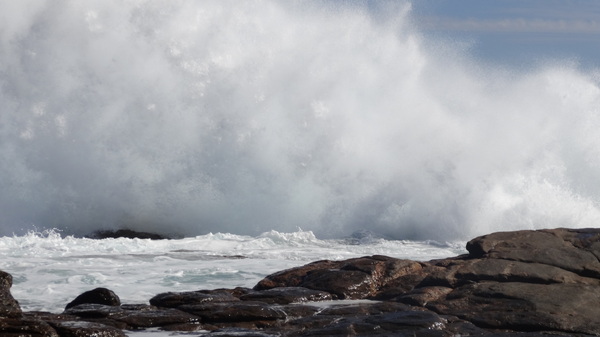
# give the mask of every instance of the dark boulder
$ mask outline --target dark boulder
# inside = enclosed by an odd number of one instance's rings
[[[104,288],[97,288],[83,293],[78,296],[72,301],[66,305],[65,310],[75,306],[82,304],[99,304],[111,306],[119,306],[121,303],[119,297],[112,291],[108,289]]]
[[[94,239],[119,238],[128,238],[132,239],[136,238],[143,239],[160,240],[169,239],[172,237],[169,237],[155,233],[145,232],[136,231],[128,229],[121,229],[117,230],[108,230],[96,231],[87,237]]]

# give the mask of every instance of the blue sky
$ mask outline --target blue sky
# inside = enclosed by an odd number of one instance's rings
[[[459,43],[469,43],[471,54],[486,61],[525,66],[550,59],[566,60],[578,62],[582,67],[600,68],[600,0],[418,0],[414,0],[412,4],[413,19],[423,33],[430,36],[453,40]]]

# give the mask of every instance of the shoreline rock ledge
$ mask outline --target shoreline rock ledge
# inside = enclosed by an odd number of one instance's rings
[[[570,229],[558,228],[494,233],[473,239],[467,243],[468,254],[444,259],[421,262],[381,256],[370,256],[340,261],[318,261],[267,276],[253,288],[218,289],[157,294],[146,304],[121,304],[117,295],[107,289],[99,288],[82,294],[60,314],[44,312],[23,312],[10,293],[12,279],[9,274],[0,271],[0,336],[126,336],[125,330],[156,328],[168,331],[194,331],[193,336],[421,336],[425,337],[450,336],[600,336],[600,229]]]

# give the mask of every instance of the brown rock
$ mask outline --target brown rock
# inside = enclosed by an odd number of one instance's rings
[[[514,282],[480,282],[458,288],[447,295],[445,299],[428,304],[427,308],[443,314],[454,315],[472,322],[479,326],[490,328],[499,328],[526,331],[545,331],[549,330],[581,333],[600,334],[600,322],[598,318],[598,303],[600,303],[600,287],[578,284],[537,284]]]
[[[567,242],[570,242],[573,246],[590,252],[600,259],[600,232],[597,228],[577,229],[560,229],[549,229],[544,231],[553,234]]]
[[[404,303],[417,306],[426,306],[429,302],[433,302],[442,299],[453,290],[452,288],[435,286],[430,287],[424,287],[416,289],[403,295],[398,297],[397,301]]]
[[[289,269],[274,273],[266,277],[253,287],[254,290],[264,290],[279,287],[295,287],[299,286],[304,278],[309,272],[314,270],[337,269],[342,265],[342,262],[336,261],[323,260],[310,263],[304,266]]]
[[[0,317],[20,317],[22,313],[19,305],[10,292],[10,289],[12,285],[12,276],[6,272],[0,271]]]
[[[467,243],[467,248],[472,257],[481,257],[519,261],[523,262],[544,264],[561,268],[578,274],[582,276],[600,278],[600,263],[597,257],[598,253],[595,247],[599,247],[597,232],[591,229],[578,230],[570,229],[556,229],[551,230],[504,232],[494,233],[473,239]],[[582,247],[577,247],[574,243],[578,244]]]
[[[320,261],[299,267],[290,269],[267,276],[254,287],[255,290],[262,290],[277,287],[303,287],[311,289],[324,291],[332,294],[339,299],[360,299],[375,296],[380,289],[402,278],[415,274],[419,274],[423,268],[423,264],[414,261],[394,259],[389,257],[376,255],[368,257],[356,258],[343,261]],[[416,284],[419,278],[413,283]]]
[[[594,303],[598,303],[600,288],[600,229],[555,229],[548,230],[495,233],[471,240],[468,245],[469,255],[422,263],[375,256],[334,262],[324,261],[270,275],[258,284],[256,288],[288,285],[286,278],[295,285],[328,292],[339,298],[396,300],[404,303],[427,308],[444,315],[454,315],[486,328],[520,331],[562,331],[568,334],[600,334],[598,327],[600,311]],[[326,330],[311,332],[326,334],[356,333],[359,326],[366,327],[365,322],[346,319],[344,324],[335,327],[323,317],[316,318],[304,317],[298,322],[316,320],[328,326]],[[339,313],[344,317],[353,316],[351,307],[343,307]],[[319,315],[334,309],[324,309]],[[464,326],[463,322],[452,326]]]
[[[467,261],[458,268],[453,276],[457,279],[477,282],[480,281],[490,280],[502,282],[515,282],[538,283],[542,284],[561,283],[599,284],[597,279],[582,277],[574,273],[561,268],[550,265],[538,263],[528,263],[517,261],[498,259],[474,259],[476,260]]]
[[[333,294],[338,299],[361,299],[375,294],[376,289],[376,285],[368,274],[360,271],[348,270],[316,270],[309,273],[302,281],[301,286],[311,289],[320,290]]]
[[[356,270],[364,272],[370,275],[379,285],[383,285],[390,281],[406,275],[415,274],[422,270],[423,264],[415,261],[398,259],[380,255],[374,255],[374,256],[351,259],[344,261],[340,269],[345,270]]]

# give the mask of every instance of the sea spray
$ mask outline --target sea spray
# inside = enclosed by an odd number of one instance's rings
[[[2,3],[0,26],[0,235],[23,233],[32,227],[62,229],[65,234],[87,234],[97,229],[124,228],[187,236],[216,232],[256,235],[271,230],[290,233],[301,227],[321,237],[341,237],[358,230],[368,230],[390,238],[433,239],[466,239],[489,231],[527,228],[596,226],[600,219],[600,134],[600,91],[597,78],[578,69],[575,64],[557,60],[529,69],[500,68],[480,63],[448,42],[430,41],[410,21],[410,4],[391,5],[382,10],[357,1],[345,6],[336,2],[218,1],[115,1]]]

